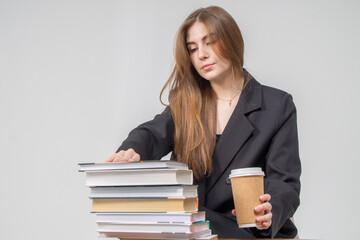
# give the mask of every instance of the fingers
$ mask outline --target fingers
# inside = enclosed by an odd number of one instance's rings
[[[107,159],[106,162],[132,162],[139,161],[140,159],[140,155],[136,153],[133,149],[129,148],[131,149],[125,150],[127,151],[122,150],[114,154]]]
[[[135,154],[130,158],[130,162],[133,162],[140,161],[140,155],[135,152]]]
[[[270,201],[271,197],[269,194],[263,194],[265,195],[261,195],[259,198],[262,203],[265,202],[266,202]]]
[[[261,230],[266,229],[270,227],[272,222],[272,212],[271,214],[272,206],[270,202],[271,196],[268,194],[263,194],[265,195],[261,195],[259,198],[262,203],[254,208],[255,213],[259,214],[262,212],[265,214],[256,218],[256,227]]]
[[[112,154],[105,162],[113,162],[115,158],[116,154]]]
[[[271,211],[272,207],[271,203],[269,202],[264,202],[266,203],[262,203],[262,204],[255,207],[254,210],[257,214],[258,213],[264,212],[266,215],[266,213]]]
[[[262,203],[262,204],[255,207],[254,210],[257,214],[258,213],[264,212],[264,214],[271,212],[272,206],[268,201],[272,198],[271,197],[269,194],[265,194],[260,196],[260,200]],[[232,211],[232,214],[236,216],[236,211],[234,208]]]
[[[272,205],[268,202],[267,202],[255,207],[254,211],[257,213],[265,212],[263,216],[256,217],[255,221],[257,229],[262,230],[266,229],[270,227],[272,223],[272,212],[271,214]],[[234,208],[232,211],[232,214],[236,216],[236,211]]]
[[[130,148],[131,149],[125,150],[127,151],[122,150],[117,153],[116,154],[114,161],[115,162],[126,162],[140,160],[140,156],[134,150]]]
[[[272,213],[270,212],[262,216],[256,218],[256,227],[261,230],[269,228],[272,222]]]
[[[234,209],[233,208],[232,213],[235,217],[236,215],[236,210]]]
[[[117,153],[116,153],[114,161],[118,161],[125,160],[125,152],[126,151],[122,150],[120,151]]]

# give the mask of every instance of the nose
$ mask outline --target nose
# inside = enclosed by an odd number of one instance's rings
[[[198,47],[198,56],[200,60],[204,60],[208,58],[209,57],[208,52],[206,48],[206,46],[200,46],[202,47]]]

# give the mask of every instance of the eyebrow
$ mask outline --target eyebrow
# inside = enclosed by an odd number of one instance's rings
[[[215,33],[211,33],[209,34],[208,34],[203,37],[202,37],[201,41],[204,41],[208,38],[215,35]],[[186,44],[188,45],[195,44],[197,43],[193,42],[187,42]]]

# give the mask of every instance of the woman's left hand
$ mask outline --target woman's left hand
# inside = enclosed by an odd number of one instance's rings
[[[272,206],[270,202],[271,196],[268,194],[264,194],[259,197],[259,199],[262,204],[259,205],[254,208],[255,213],[259,213],[263,211],[264,213],[264,215],[257,217],[256,218],[256,225],[257,229],[262,230],[267,229],[271,226],[272,222],[272,214],[271,212]],[[235,216],[236,214],[235,210],[234,209],[232,212]]]

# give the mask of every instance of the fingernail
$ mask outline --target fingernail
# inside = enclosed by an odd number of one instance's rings
[[[254,210],[258,212],[259,210],[260,212],[260,207],[255,207]]]

